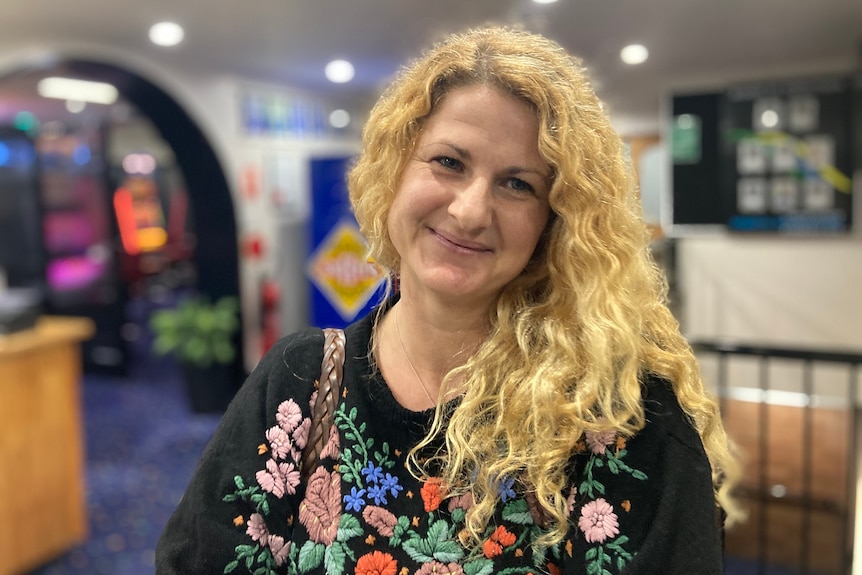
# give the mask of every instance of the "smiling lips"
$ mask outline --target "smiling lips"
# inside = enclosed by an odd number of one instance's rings
[[[464,253],[488,253],[492,251],[488,246],[482,244],[459,238],[455,236],[451,236],[445,233],[429,228],[432,234],[448,247],[453,248]]]

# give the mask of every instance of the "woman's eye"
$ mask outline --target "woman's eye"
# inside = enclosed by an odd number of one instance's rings
[[[510,178],[506,184],[509,188],[519,192],[523,192],[534,193],[534,189],[532,185],[525,181],[521,179],[517,178]]]
[[[461,168],[461,163],[459,160],[449,157],[443,156],[441,157],[435,158],[435,161],[440,164],[444,167],[453,170],[457,170]]]

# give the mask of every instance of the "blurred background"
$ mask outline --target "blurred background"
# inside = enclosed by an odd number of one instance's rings
[[[348,209],[343,175],[358,147],[363,121],[380,91],[402,66],[447,33],[493,21],[547,34],[582,59],[638,173],[645,216],[653,231],[655,258],[667,273],[671,307],[700,357],[706,382],[720,398],[727,427],[744,457],[749,521],[727,535],[727,573],[862,573],[862,558],[854,556],[857,522],[859,366],[862,360],[862,236],[859,232],[862,177],[862,4],[857,0],[608,0],[494,0],[228,1],[3,0],[0,11],[0,393],[0,575],[88,573],[134,575],[152,573],[155,542],[220,415],[241,381],[278,337],[308,325],[345,325],[374,305],[383,276],[364,259],[364,244]]]

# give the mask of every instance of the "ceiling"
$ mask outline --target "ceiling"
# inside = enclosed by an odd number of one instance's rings
[[[542,6],[529,0],[152,0],[3,0],[0,9],[0,120],[18,105],[34,106],[36,74],[8,75],[17,68],[14,55],[46,50],[60,57],[78,51],[119,50],[155,65],[168,65],[180,71],[227,73],[255,81],[279,83],[362,102],[370,101],[399,67],[445,33],[488,22],[519,24],[552,37],[585,61],[613,118],[657,122],[662,100],[671,89],[707,87],[736,79],[862,70],[862,0],[563,0]],[[148,43],[147,28],[159,20],[174,20],[186,28],[185,42],[173,48],[161,48]],[[322,69],[332,58],[347,58],[355,64],[356,78],[347,85],[328,84]],[[619,61],[619,49],[632,42],[644,43],[650,51],[649,61],[634,68]]]

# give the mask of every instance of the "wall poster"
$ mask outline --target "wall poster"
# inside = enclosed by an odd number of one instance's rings
[[[732,212],[727,224],[729,230],[741,232],[822,233],[840,233],[849,231],[852,225],[851,138],[851,92],[849,79],[841,77],[818,78],[768,82],[736,86],[726,92],[722,111],[723,123],[721,127],[722,190],[731,201]]]

